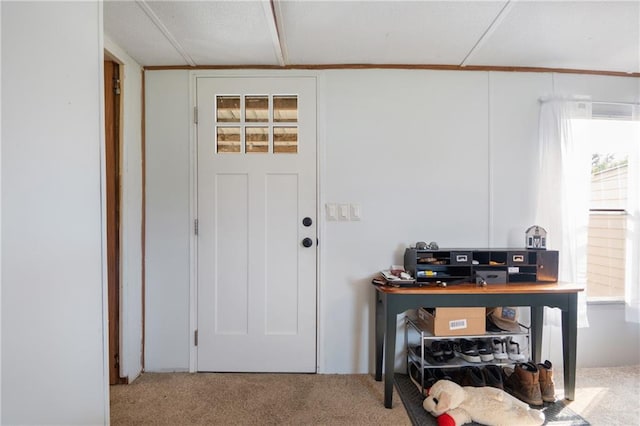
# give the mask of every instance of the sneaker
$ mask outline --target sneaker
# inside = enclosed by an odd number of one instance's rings
[[[445,362],[444,352],[439,341],[433,341],[428,345],[412,345],[412,350],[415,355],[419,358],[423,358],[427,363],[432,364],[441,364]],[[422,351],[424,347],[424,355]]]
[[[510,358],[505,350],[505,343],[503,339],[499,338],[494,338],[492,341],[493,353],[493,357],[497,360],[506,360]]]
[[[427,391],[436,381],[431,374],[431,370],[426,368],[424,369],[423,373],[420,372],[420,368],[413,363],[409,362],[409,376],[411,380],[423,396],[427,396]]]
[[[477,367],[465,367],[463,370],[461,385],[462,386],[482,387],[486,386],[486,381],[481,369]]]
[[[454,358],[455,358],[454,347],[453,342],[449,340],[443,340],[442,342],[441,340],[441,345],[443,352],[443,357],[446,363],[447,362],[448,362]]]
[[[526,357],[520,352],[520,347],[519,343],[514,341],[509,337],[507,339],[508,355],[509,359],[518,362],[522,362],[526,361]]]
[[[453,376],[450,372],[446,370],[441,368],[436,368],[438,369],[433,369],[429,372],[433,376],[434,383],[439,380],[446,380],[455,381]]]
[[[438,340],[432,340],[429,345],[424,345],[425,355],[425,359],[431,364],[441,364],[446,362],[447,360],[444,355],[444,345],[442,341]]]
[[[456,383],[461,386],[462,386],[462,382],[464,378],[465,373],[464,368],[462,368],[456,367],[458,368],[453,368],[448,371],[444,372],[443,373],[449,377],[448,380],[450,380]]]
[[[482,362],[478,352],[476,343],[470,340],[466,339],[460,339],[455,346],[455,349],[458,355],[468,362],[477,363]]]
[[[503,378],[503,372],[501,368],[496,365],[487,365],[482,369],[482,373],[487,386],[496,387],[494,388],[504,389]]]
[[[481,361],[485,362],[492,361],[494,358],[493,353],[493,349],[490,341],[484,339],[476,340],[477,348]]]

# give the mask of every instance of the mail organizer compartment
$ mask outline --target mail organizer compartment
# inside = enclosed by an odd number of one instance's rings
[[[483,282],[487,284],[494,284],[522,282],[557,282],[559,256],[557,251],[549,250],[495,249],[455,249],[421,250],[414,248],[409,248],[405,250],[404,267],[417,280],[418,284],[440,281],[449,283],[464,282]]]
[[[511,266],[528,265],[532,265],[536,263],[536,251],[527,252],[529,251],[508,251],[507,254],[507,265]]]
[[[451,265],[472,265],[472,251],[451,251]]]
[[[487,284],[503,284],[507,282],[507,273],[503,270],[489,269],[491,270],[476,270],[475,273],[476,278],[480,278]]]

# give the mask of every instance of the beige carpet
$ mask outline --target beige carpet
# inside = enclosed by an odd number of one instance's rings
[[[568,407],[595,426],[640,426],[640,365],[623,367],[601,368],[581,368],[576,371],[576,389],[575,400],[569,403]],[[562,391],[562,381],[558,379],[560,383],[558,388]]]
[[[145,373],[132,384],[111,387],[111,425],[377,425],[411,425],[398,394],[394,390],[393,409],[383,408],[383,382],[376,382],[371,375],[333,375],[263,374],[177,373],[155,374]],[[578,369],[576,376],[576,398],[568,406],[594,426],[640,425],[640,366]],[[562,381],[557,377],[557,389],[561,397]]]
[[[383,407],[383,385],[367,375],[278,374],[210,373],[190,374],[186,373],[156,374],[145,373],[131,385],[111,386],[111,425],[118,425],[400,425],[412,425],[396,391],[392,410]]]

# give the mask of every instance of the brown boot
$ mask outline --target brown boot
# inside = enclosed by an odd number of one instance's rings
[[[504,369],[507,376],[504,386],[505,390],[521,400],[531,405],[535,405],[539,406],[543,404],[540,387],[538,366],[531,362],[517,364],[513,370],[508,367]]]
[[[539,372],[539,380],[541,393],[543,401],[548,402],[555,402],[555,390],[553,378],[552,363],[547,360],[543,363],[537,364]]]

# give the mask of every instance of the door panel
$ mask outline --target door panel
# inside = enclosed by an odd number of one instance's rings
[[[222,78],[205,77],[197,79],[198,138],[198,371],[316,372],[316,117],[315,78]],[[311,217],[315,225],[307,227],[302,224],[303,217]],[[300,242],[310,237],[314,245],[305,248]]]

